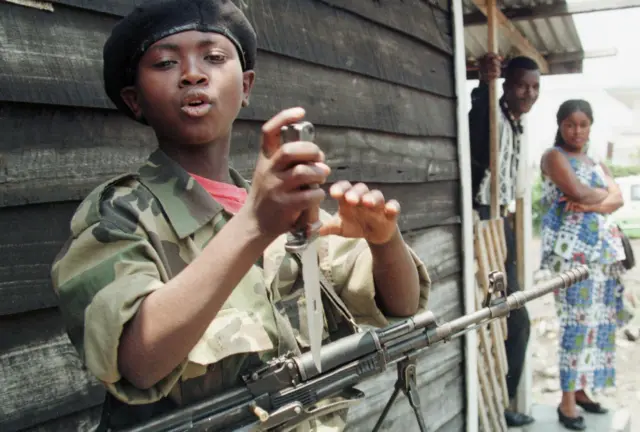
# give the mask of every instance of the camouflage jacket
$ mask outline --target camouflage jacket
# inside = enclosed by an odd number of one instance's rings
[[[133,316],[146,295],[162,286],[194,260],[231,217],[186,171],[160,150],[156,150],[138,172],[121,175],[99,186],[80,204],[71,221],[71,237],[55,259],[52,269],[52,278],[69,337],[89,371],[103,383],[110,395],[127,406],[140,406],[168,399],[179,405],[196,401],[237,384],[239,376],[252,360],[269,358],[290,351],[301,352],[308,347],[304,299],[299,262],[283,250],[287,235],[280,236],[264,251],[263,258],[248,271],[189,354],[170,374],[148,390],[138,389],[122,377],[118,369],[117,346],[123,327]],[[375,298],[371,254],[365,240],[329,236],[320,238],[320,266],[323,273],[333,284],[337,294],[359,324],[386,326],[389,322],[378,307]],[[343,427],[345,411],[300,426],[296,431],[313,430],[341,431]],[[426,267],[412,251],[421,284],[420,310],[426,307],[430,285]],[[249,189],[249,185],[236,171],[229,170],[235,185]],[[322,211],[322,218],[330,216]]]

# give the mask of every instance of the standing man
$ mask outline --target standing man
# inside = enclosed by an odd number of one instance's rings
[[[503,96],[499,99],[498,120],[499,160],[499,192],[500,216],[504,218],[505,235],[507,247],[506,269],[508,295],[520,289],[517,276],[516,258],[517,254],[515,233],[508,214],[508,206],[515,199],[516,181],[518,175],[521,143],[523,132],[521,121],[524,115],[530,111],[539,96],[540,72],[537,63],[528,57],[514,57],[505,68],[505,80],[503,86]],[[496,54],[489,53],[480,60],[479,77],[480,85],[472,91],[472,106],[469,116],[472,168],[472,186],[473,206],[483,220],[490,219],[491,186],[489,123],[489,81],[501,77],[501,60]],[[510,405],[505,412],[507,426],[522,426],[534,422],[533,418],[514,409],[514,401],[522,372],[530,333],[530,322],[526,307],[511,312],[507,320],[508,335],[505,344],[508,366],[509,370],[506,379]]]

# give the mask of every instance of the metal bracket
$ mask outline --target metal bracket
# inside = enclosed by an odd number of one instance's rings
[[[402,360],[397,363],[397,370],[398,376],[393,393],[374,427],[373,432],[377,432],[381,426],[389,411],[400,391],[404,393],[414,411],[420,432],[427,432],[426,426],[422,412],[417,384],[416,373],[416,358],[412,356]]]
[[[242,379],[249,390],[254,395],[258,395],[266,393],[272,388],[278,388],[289,385],[296,386],[299,382],[299,373],[294,358],[294,353],[288,352],[284,355],[270,360],[256,369],[247,374],[243,375]]]
[[[302,253],[309,243],[313,242],[318,236],[318,232],[322,224],[321,220],[308,225],[306,230],[302,229],[288,233],[287,237],[287,241],[285,245],[285,250],[290,253]]]
[[[489,284],[486,296],[481,307],[485,308],[505,301],[507,296],[506,281],[505,273],[497,271],[492,271],[488,276]],[[496,293],[496,299],[491,298]]]

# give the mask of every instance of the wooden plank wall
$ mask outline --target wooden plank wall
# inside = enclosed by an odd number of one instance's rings
[[[102,46],[113,24],[133,6],[135,0],[53,0],[53,13],[2,2],[0,10],[0,228],[0,431],[88,431],[97,421],[104,390],[84,372],[64,332],[49,281],[49,266],[67,235],[69,219],[81,198],[101,180],[139,165],[155,145],[151,131],[117,113],[103,92],[101,76]],[[259,35],[257,82],[250,107],[244,110],[234,129],[232,164],[249,177],[255,161],[260,124],[282,109],[301,104],[317,128],[317,138],[333,168],[332,180],[366,181],[402,203],[403,211],[400,223],[405,236],[427,264],[434,282],[431,309],[447,320],[462,314],[461,236],[452,45],[449,3],[445,0],[243,0]],[[462,338],[431,350],[419,364],[419,383],[425,417],[430,431],[463,431],[465,406]],[[396,370],[361,386],[369,398],[351,412],[350,431],[370,431],[392,388]],[[407,401],[402,396],[390,413],[383,430],[415,430],[416,425]]]

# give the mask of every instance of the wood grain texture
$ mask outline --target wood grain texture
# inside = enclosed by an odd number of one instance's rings
[[[0,327],[4,330],[0,343],[0,395],[0,430],[9,431],[25,428],[98,405],[102,402],[104,394],[102,386],[83,369],[78,356],[67,337],[58,311],[55,307],[23,314],[0,317]],[[457,405],[462,402],[455,396],[461,372],[462,345],[458,342],[440,344],[432,350],[428,350],[420,361],[420,384],[427,409],[433,414],[431,410],[442,405],[432,403],[429,395],[435,387],[442,388]],[[461,284],[459,272],[445,279],[435,281],[431,293],[430,308],[442,319],[448,320],[459,316],[461,312],[459,297]],[[390,381],[394,380],[395,371],[391,371],[379,378],[369,380],[363,389],[372,398],[365,403],[370,407],[375,403],[384,405],[382,390],[390,389]],[[459,407],[448,404],[445,415],[434,416],[432,422],[444,422],[459,412]],[[399,411],[397,417],[392,417],[396,423],[401,416]],[[428,257],[423,258],[429,263]]]
[[[7,333],[3,332],[2,350],[0,350],[0,386],[3,390],[0,395],[0,430],[12,431],[30,427],[58,417],[100,404],[104,396],[104,391],[101,385],[83,370],[79,357],[71,345],[62,327],[62,322],[56,309],[49,309],[41,312],[0,318],[0,324],[3,329],[8,329]]]
[[[451,10],[451,4],[450,0],[426,0],[429,4],[434,5],[441,9],[442,11],[446,12],[450,12]]]
[[[316,0],[263,0],[247,2],[249,7],[244,11],[256,30],[259,49],[334,68],[345,70],[449,97],[454,97],[453,79],[453,58],[447,53],[434,50],[432,46],[393,29],[374,22]],[[438,26],[435,14],[423,14],[421,18],[423,27],[434,29]],[[407,6],[403,5],[404,13],[407,14]]]
[[[97,406],[72,413],[71,414],[48,421],[23,430],[23,432],[94,432],[95,428],[98,424],[101,416],[102,405],[97,405]]]
[[[451,420],[464,411],[464,399],[458,396],[464,393],[462,364],[463,356],[461,338],[452,342],[437,345],[427,350],[417,361],[417,379],[423,414],[429,431],[440,431]],[[396,367],[394,366],[381,376],[358,386],[368,397],[349,413],[350,431],[371,431],[392,392],[397,376]],[[460,273],[434,284],[430,307],[442,321],[453,319],[462,314],[460,303],[461,286]],[[406,431],[417,430],[416,420],[405,396],[401,394],[396,401],[382,425],[381,430]]]
[[[263,23],[260,18],[256,19],[255,10],[269,19],[278,18],[284,14],[295,14],[297,9],[305,11],[311,16],[311,20],[302,22],[290,19],[291,24],[300,23],[300,27],[292,27],[295,32],[301,28],[313,32],[311,28],[318,22],[324,21],[333,16],[346,21],[353,18],[344,17],[345,11],[354,16],[363,23],[352,25],[356,27],[376,24],[385,26],[390,31],[408,36],[448,54],[453,54],[453,45],[451,32],[443,23],[449,20],[449,0],[405,0],[399,4],[396,0],[365,0],[361,2],[354,2],[346,0],[232,0],[242,8],[258,34],[258,46],[262,49],[271,49],[269,41],[277,27],[289,26],[285,20],[279,20],[274,23]],[[137,0],[102,0],[98,2],[90,0],[53,0],[52,3],[105,13],[120,17],[130,12]],[[333,28],[322,36],[331,35],[335,39],[340,38],[341,34]],[[324,11],[325,7],[332,7],[334,16]],[[286,44],[292,44],[291,40]]]
[[[453,42],[449,14],[441,10],[441,8],[423,0],[408,0],[398,1],[394,0],[368,1],[336,0],[317,0],[343,10],[349,11],[361,17],[386,26],[430,44],[448,54],[453,54]],[[449,3],[443,0],[438,0],[439,3]]]
[[[94,187],[116,174],[136,169],[157,145],[151,129],[114,112],[7,103],[0,110],[0,154],[0,207],[52,201],[80,200]],[[415,183],[458,180],[459,176],[455,140],[448,138],[426,137],[414,137],[360,130],[318,126],[316,130],[316,142],[322,148],[333,171],[329,178],[330,182],[341,180],[393,183]],[[230,160],[235,169],[247,178],[252,177],[258,150],[261,122],[237,121],[234,128]]]
[[[458,224],[414,231],[404,233],[405,240],[411,247],[424,261],[432,280],[438,281],[456,274],[462,271],[462,263],[463,251],[461,250],[462,234],[461,226]]]
[[[0,214],[0,223],[6,230],[0,240],[0,315],[14,314],[56,306],[57,301],[50,283],[50,265],[69,234],[69,222],[79,202],[69,202],[34,205],[5,208]],[[408,243],[424,261],[434,282],[460,271],[460,225],[448,225],[404,233]]]
[[[386,199],[395,199],[399,202],[402,209],[398,221],[401,230],[413,230],[440,225],[456,224],[460,222],[459,197],[459,184],[456,180],[447,182],[436,182],[417,184],[386,184],[369,182],[367,184],[370,189],[379,189],[384,195]],[[337,201],[329,199],[323,202],[322,207],[330,212],[335,212],[337,208]],[[328,189],[331,185],[325,185],[323,189]]]
[[[459,342],[443,346],[431,350],[429,357],[425,356],[419,360],[417,377],[421,406],[426,425],[428,431],[440,431],[442,426],[464,412],[464,399],[458,396],[463,393],[463,378],[461,369],[462,355]],[[391,367],[387,372],[374,380],[358,386],[367,396],[363,402],[352,409],[349,413],[349,426],[346,431],[360,432],[371,431],[376,423],[391,394],[397,376],[396,367]],[[381,426],[381,430],[388,431],[411,431],[418,430],[415,416],[413,411],[404,395],[399,395]]]
[[[64,5],[110,14],[116,16],[123,16],[130,12],[136,3],[139,3],[139,0],[102,0],[99,2],[94,2],[91,0],[49,0],[50,3]],[[445,12],[450,11],[450,7],[449,0],[422,0],[423,2],[436,7]],[[231,0],[236,4],[245,9],[253,4],[250,0]],[[372,1],[384,4],[384,2],[391,2],[394,0],[372,0]],[[323,0],[300,0],[314,2]]]
[[[402,230],[412,230],[440,225],[460,223],[459,196],[459,183],[455,181],[444,181],[440,182],[396,184],[367,182],[370,189],[379,189],[384,195],[386,199],[397,199],[402,208],[398,223]],[[35,185],[29,182],[10,188],[2,199],[7,209],[26,202],[31,203],[40,203],[45,196],[47,200],[58,198],[62,200],[81,200],[99,181],[106,180],[106,177],[101,179],[92,179],[93,183],[88,183],[81,180],[69,182],[61,189],[59,184],[45,184]],[[322,186],[327,195],[321,207],[330,212],[336,212],[338,205],[328,194],[328,189],[332,183],[328,183]]]
[[[12,314],[50,307],[58,304],[50,280],[50,266],[68,235],[71,217],[79,202],[61,203],[33,205],[4,209],[0,213],[0,224],[3,228],[3,234],[0,238],[0,300],[0,315]]]
[[[103,13],[117,17],[121,17],[129,13],[140,0],[103,0],[99,1],[87,0],[48,0],[52,3],[59,5],[70,6],[76,8]]]
[[[336,70],[260,50],[257,61],[257,81],[253,93],[251,106],[241,112],[240,118],[264,121],[286,107],[303,105],[317,124],[355,127],[416,135],[441,136],[455,136],[455,105],[453,99],[432,94],[342,70]],[[9,101],[113,109],[113,105],[104,92],[102,84],[102,47],[113,23],[104,17],[74,9],[61,9],[54,14],[0,3],[0,48],[0,85],[4,88],[3,99]],[[429,74],[435,74],[444,86],[453,84],[450,76],[432,60],[423,65],[407,64],[415,71],[413,81],[429,82]],[[395,70],[402,74],[398,54],[390,56],[379,56],[378,63],[389,62],[389,66],[368,69]],[[334,52],[337,46],[331,45],[321,51]],[[68,44],[70,40],[82,40],[80,48],[75,44]],[[325,63],[319,52],[314,60],[318,63]],[[362,54],[355,51],[349,51],[352,58]],[[419,55],[407,50],[411,58]],[[348,55],[338,53],[336,60]],[[424,73],[425,67],[435,72]],[[374,60],[362,60],[363,65]],[[297,38],[289,35],[289,42]],[[429,132],[417,133],[416,129]]]
[[[465,415],[463,411],[454,417],[453,417],[439,428],[438,432],[458,432],[467,430],[466,428]],[[462,396],[457,396],[460,397]]]

